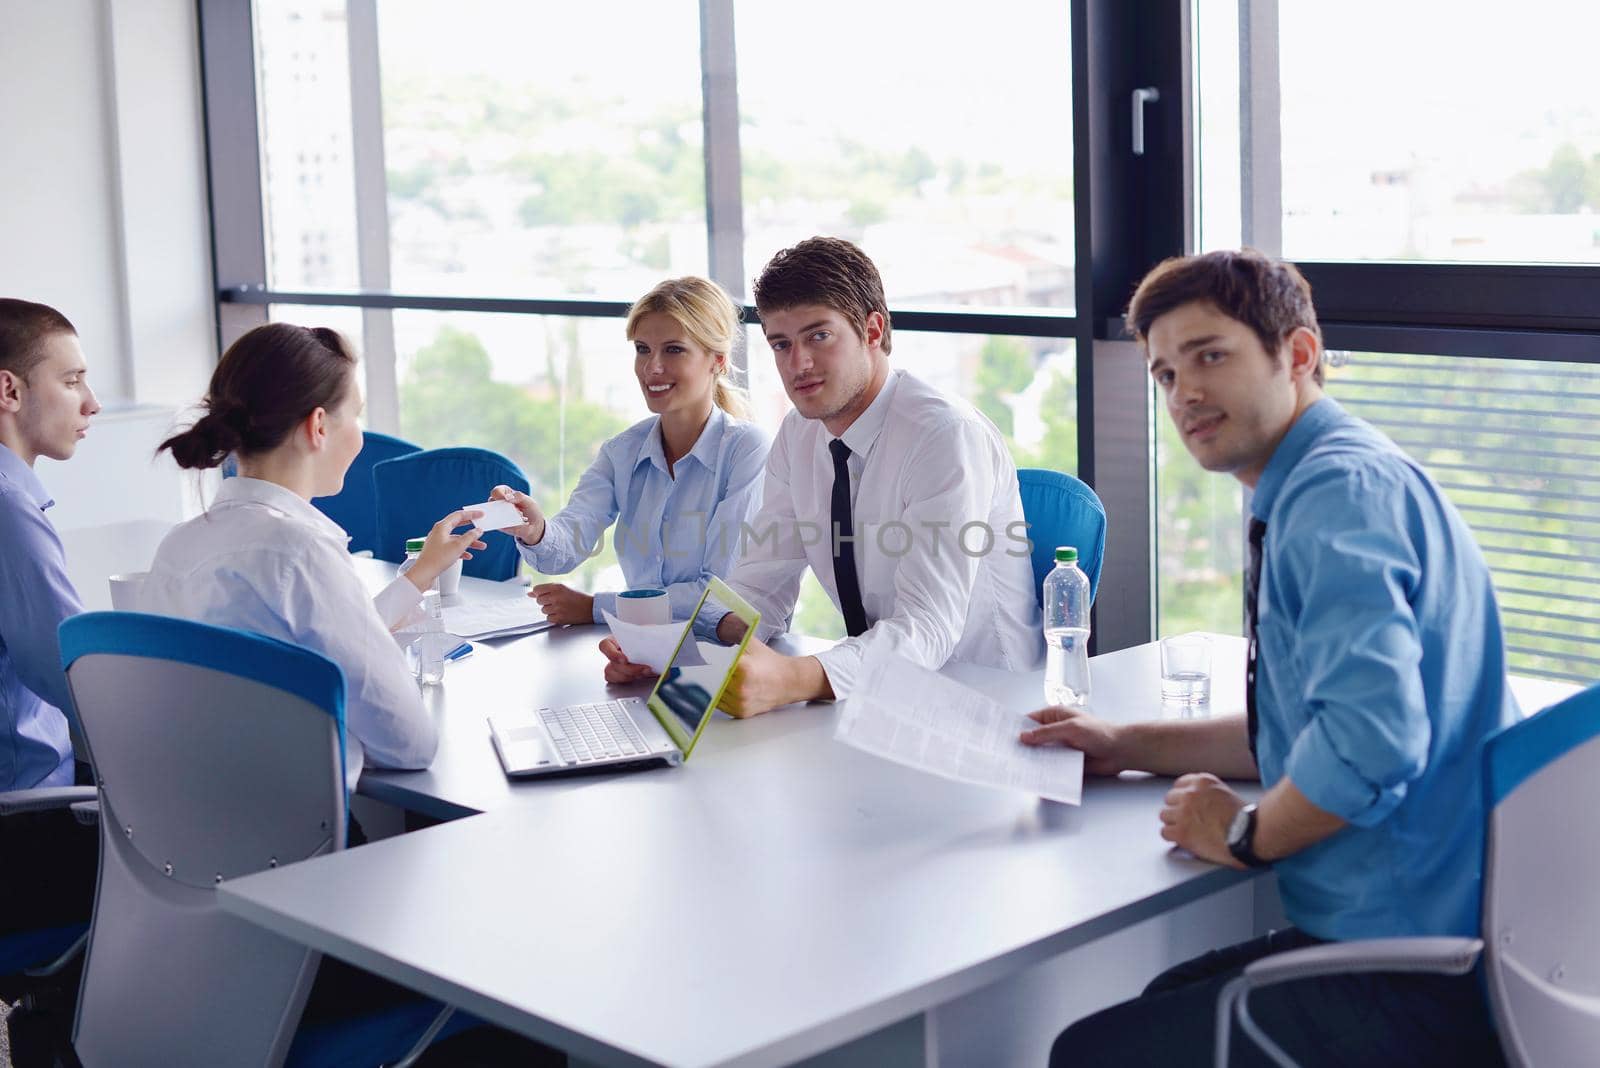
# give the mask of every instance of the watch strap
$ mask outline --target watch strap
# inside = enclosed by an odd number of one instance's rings
[[[1252,804],[1245,807],[1246,821],[1243,833],[1236,839],[1230,838],[1227,844],[1231,855],[1240,862],[1251,868],[1258,869],[1270,867],[1270,862],[1260,857],[1254,850],[1254,838],[1257,826],[1258,812],[1256,805]]]

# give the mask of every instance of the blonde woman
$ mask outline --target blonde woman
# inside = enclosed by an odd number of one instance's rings
[[[740,328],[740,309],[716,283],[692,276],[663,281],[632,306],[625,330],[634,350],[634,369],[650,416],[604,443],[594,464],[584,473],[565,508],[547,519],[533,498],[501,485],[492,496],[515,503],[526,523],[507,531],[516,537],[523,558],[544,575],[573,571],[594,550],[605,530],[617,521],[613,539],[627,588],[665,588],[675,619],[688,618],[711,575],[726,575],[738,551],[741,525],[758,507],[769,438],[748,421],[744,394],[729,381],[730,359]],[[544,583],[531,591],[552,623],[564,624],[601,622],[603,610],[615,613],[616,592],[585,594],[560,583]]]

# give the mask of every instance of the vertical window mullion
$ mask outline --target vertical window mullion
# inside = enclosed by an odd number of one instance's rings
[[[734,0],[700,0],[704,170],[705,174],[709,275],[739,302],[746,296],[745,268],[743,260],[744,228],[743,223]],[[742,342],[730,356],[739,375],[748,380],[748,355]]]
[[[389,213],[379,43],[376,0],[347,0],[347,14],[352,132],[352,156],[355,191],[357,254],[360,287],[364,290],[388,291],[391,287]],[[367,308],[362,311],[368,425],[379,432],[398,433],[400,420],[393,313],[389,309]]]

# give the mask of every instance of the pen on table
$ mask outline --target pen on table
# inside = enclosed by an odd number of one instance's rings
[[[461,660],[472,654],[475,647],[469,642],[462,642],[462,643],[444,655],[444,660],[449,661]]]

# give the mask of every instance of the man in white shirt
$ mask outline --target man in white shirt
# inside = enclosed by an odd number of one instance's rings
[[[793,702],[846,697],[852,688],[868,641],[888,641],[895,652],[932,669],[954,660],[1019,671],[1038,667],[1044,652],[1016,470],[998,430],[974,408],[889,365],[892,332],[881,280],[871,260],[850,242],[818,236],[776,254],[756,281],[755,299],[778,372],[795,407],[782,423],[767,461],[762,508],[743,532],[741,554],[727,582],[761,612],[763,621],[741,660],[721,707],[742,718]],[[779,654],[764,643],[788,629],[805,567],[809,566],[845,618],[850,637],[824,653],[800,658]],[[642,678],[650,669],[627,662],[614,640],[605,640],[608,682]],[[732,613],[698,619],[696,631],[729,642],[739,640],[743,625]]]

